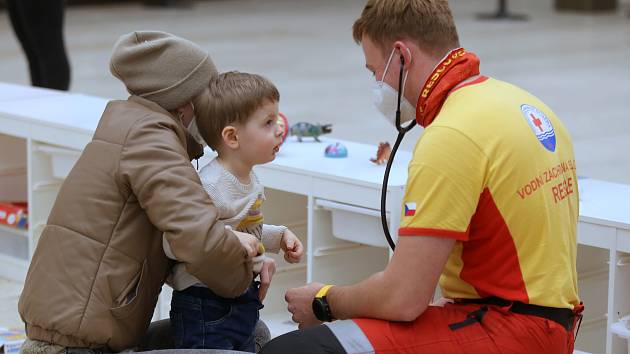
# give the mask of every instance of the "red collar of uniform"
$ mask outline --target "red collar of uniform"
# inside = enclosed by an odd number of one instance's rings
[[[432,123],[435,117],[439,112],[450,91],[463,81],[471,77],[479,74],[480,59],[473,53],[466,52],[464,48],[458,48],[453,50],[438,64],[425,83],[421,91],[416,108],[416,122],[425,128]]]

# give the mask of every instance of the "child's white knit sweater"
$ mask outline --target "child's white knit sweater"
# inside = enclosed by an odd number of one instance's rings
[[[263,224],[263,218],[261,207],[264,200],[264,189],[254,172],[250,172],[250,184],[243,184],[232,174],[223,167],[216,158],[199,171],[202,185],[219,211],[219,219],[225,223],[227,227],[254,235],[261,240],[266,250],[275,253],[279,253],[283,233],[287,227]],[[187,271],[183,263],[177,263],[173,268],[167,282],[176,290],[180,291],[192,286],[206,286]],[[163,237],[163,246],[165,253],[169,258],[177,260],[177,256],[172,251],[167,241]]]

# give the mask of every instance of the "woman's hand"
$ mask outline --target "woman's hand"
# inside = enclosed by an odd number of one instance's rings
[[[266,296],[268,290],[271,283],[271,281],[276,270],[276,264],[274,259],[267,257],[263,260],[263,265],[260,274],[260,281],[261,283],[259,289],[259,298],[261,302],[263,301]]]
[[[233,230],[232,231],[238,238],[244,248],[245,248],[250,259],[258,255],[259,251],[259,247],[260,241],[254,236],[250,234]]]

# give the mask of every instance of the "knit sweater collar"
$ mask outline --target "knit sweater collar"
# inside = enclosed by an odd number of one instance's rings
[[[236,197],[236,198],[245,196],[251,194],[256,188],[257,181],[255,175],[252,170],[249,175],[250,183],[246,184],[239,181],[239,180],[236,176],[226,169],[224,165],[220,162],[218,158],[216,158],[211,162],[219,171],[221,180],[230,182],[225,186],[230,188],[230,194]]]

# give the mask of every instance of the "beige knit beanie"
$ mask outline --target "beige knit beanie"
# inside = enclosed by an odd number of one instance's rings
[[[207,87],[211,77],[217,74],[217,70],[208,53],[192,42],[165,32],[153,31],[136,31],[120,37],[114,47],[110,63],[110,72],[123,82],[130,94],[139,96],[155,102],[167,110],[172,110],[185,104]]]

